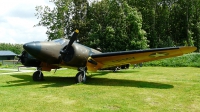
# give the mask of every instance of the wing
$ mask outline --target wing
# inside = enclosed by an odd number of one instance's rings
[[[89,57],[87,64],[88,70],[95,71],[99,69],[105,68],[122,65],[127,64],[135,64],[143,62],[151,61],[161,59],[173,57],[178,56],[195,51],[196,49],[196,47],[170,47],[166,48],[160,48],[144,50],[136,50],[128,51],[112,52],[96,54],[91,55],[91,57]]]

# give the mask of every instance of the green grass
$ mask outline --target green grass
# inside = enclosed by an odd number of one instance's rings
[[[1,112],[36,112],[40,111],[45,112],[86,112],[90,111],[105,112],[111,112],[116,111],[120,112],[147,111],[147,112],[162,111],[169,112],[173,111],[178,112],[186,112],[191,111],[196,112],[200,111],[200,69],[191,67],[174,68],[160,67],[141,67],[143,68],[119,71],[115,73],[108,71],[101,71],[94,73],[89,73],[86,84],[75,84],[74,77],[77,71],[68,69],[66,70],[60,70],[55,74],[52,72],[44,72],[45,76],[45,81],[41,82],[33,82],[31,77],[32,73],[24,73],[8,75],[0,75],[0,106]]]

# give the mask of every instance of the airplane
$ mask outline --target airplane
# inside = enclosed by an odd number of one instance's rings
[[[79,30],[75,30],[71,38],[69,39],[63,38],[57,39],[50,41],[35,41],[23,44],[24,51],[18,56],[19,60],[24,66],[29,67],[37,67],[37,70],[33,73],[32,77],[34,81],[40,81],[44,80],[44,77],[42,71],[51,71],[51,69],[70,68],[79,70],[75,77],[76,84],[77,83],[87,82],[86,81],[86,77],[87,71],[95,71],[108,68],[113,67],[129,64],[134,64],[161,59],[173,57],[178,56],[195,51],[197,49],[196,47],[186,46],[174,47],[158,48],[142,50],[118,51],[120,52],[107,52],[103,53],[98,50],[85,46],[79,43],[75,42],[79,33]]]

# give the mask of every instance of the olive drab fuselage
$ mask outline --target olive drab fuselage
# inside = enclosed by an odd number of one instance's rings
[[[61,56],[60,52],[63,48],[67,46],[69,42],[69,40],[64,38],[60,38],[62,39],[58,39],[51,41],[46,41],[42,42],[40,41],[36,41],[24,44],[24,48],[27,52],[38,60],[41,61],[42,65],[39,66],[45,66],[53,65],[57,67],[61,67],[68,66],[77,68],[78,67],[85,67],[90,56],[90,55],[95,54],[102,53],[96,50],[85,46],[78,43],[73,43],[69,50],[70,53],[62,56],[64,58],[61,58]]]

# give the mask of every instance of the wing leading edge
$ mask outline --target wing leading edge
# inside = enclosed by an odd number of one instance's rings
[[[127,51],[111,52],[98,54],[94,54],[89,57],[87,64],[88,70],[95,71],[99,69],[122,65],[127,64],[135,64],[143,62],[151,61],[161,59],[173,57],[178,56],[185,54],[190,53],[196,50],[196,47],[169,47],[167,48],[159,48],[144,50],[137,50]]]

